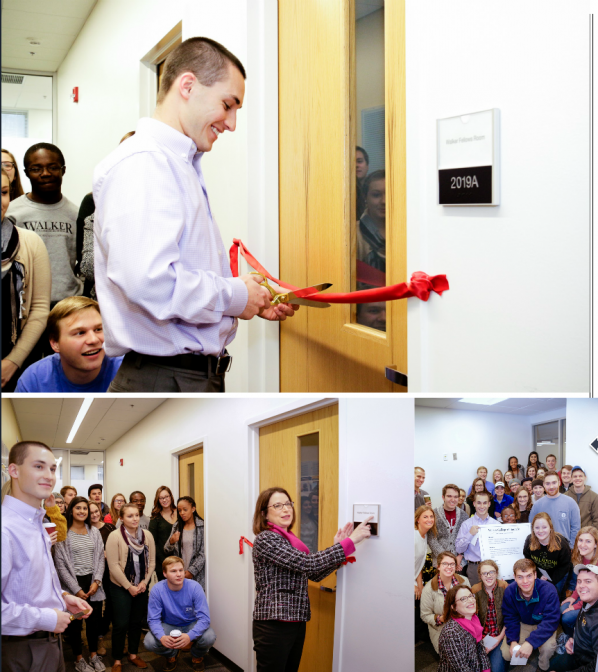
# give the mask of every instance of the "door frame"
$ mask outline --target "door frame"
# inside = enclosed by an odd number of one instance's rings
[[[208,499],[208,481],[209,462],[206,458],[208,451],[209,440],[205,435],[190,442],[185,443],[170,449],[171,474],[170,475],[171,488],[175,502],[180,497],[179,484],[179,457],[185,454],[193,451],[201,447],[204,454],[203,482],[204,502],[204,519],[207,520],[209,511]],[[206,585],[206,598],[209,604],[210,587],[209,583],[210,579],[209,564],[209,541],[208,534],[204,533],[204,540],[205,567]]]
[[[245,424],[247,428],[248,462],[247,514],[246,527],[248,537],[252,542],[254,538],[252,530],[253,514],[257,498],[260,492],[259,481],[259,450],[260,428],[275,423],[292,418],[333,405],[338,405],[339,421],[339,519],[346,510],[345,501],[346,497],[341,486],[343,473],[342,465],[343,461],[342,440],[346,435],[342,430],[341,413],[344,418],[344,399],[333,397],[312,397],[308,398],[292,400],[274,410],[271,409],[246,419]],[[339,658],[341,641],[342,620],[343,584],[342,573],[337,576],[335,630],[333,652],[333,672],[340,672],[341,667]],[[248,641],[253,642],[252,628],[253,609],[255,598],[255,586],[252,562],[245,562],[248,591],[247,614]],[[256,672],[254,651],[249,647],[246,668],[247,672]]]

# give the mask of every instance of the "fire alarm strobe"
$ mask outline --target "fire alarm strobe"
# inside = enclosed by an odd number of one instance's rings
[[[499,159],[500,137],[500,109],[494,109],[437,120],[437,146],[439,198],[439,204],[447,206],[495,206],[500,204],[500,164]]]

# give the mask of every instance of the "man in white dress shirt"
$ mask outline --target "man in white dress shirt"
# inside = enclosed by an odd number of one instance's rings
[[[104,318],[106,351],[109,356],[126,356],[108,391],[114,392],[224,392],[224,374],[231,363],[225,349],[235,336],[238,318],[250,319],[258,315],[269,320],[283,320],[295,313],[293,305],[270,306],[270,293],[260,285],[262,276],[249,274],[233,279],[225,246],[213,217],[200,164],[204,152],[210,151],[221,132],[235,130],[237,110],[243,105],[245,71],[240,61],[220,44],[206,38],[190,38],[177,47],[166,60],[154,116],[140,120],[135,133],[97,166],[94,175],[93,192],[95,204],[95,267],[96,289]]]

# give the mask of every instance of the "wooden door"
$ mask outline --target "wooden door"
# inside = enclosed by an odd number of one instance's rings
[[[204,490],[203,451],[202,447],[179,456],[179,496],[190,496],[195,500],[197,513],[204,519]]]
[[[333,282],[332,291],[346,292],[355,289],[356,211],[355,151],[357,134],[355,88],[355,0],[285,0],[279,3],[280,278],[301,287],[320,282]],[[302,308],[296,317],[281,324],[281,392],[373,392],[408,391],[386,380],[385,369],[390,366],[407,375],[407,304],[405,299],[386,304],[386,332],[356,324],[356,308],[349,305],[334,305],[328,309]],[[407,281],[406,246],[406,189],[404,0],[384,0],[384,77],[386,198],[386,285]]]
[[[276,486],[285,487],[295,504],[296,521],[292,531],[314,550],[321,550],[332,545],[338,526],[338,406],[335,405],[264,427],[260,429],[259,457],[260,463],[260,490]],[[311,606],[312,618],[308,624],[300,672],[330,672],[332,668],[336,593],[336,572],[319,583],[309,582],[308,590]],[[302,501],[304,512],[304,519],[302,524]],[[310,505],[307,513],[307,499]]]

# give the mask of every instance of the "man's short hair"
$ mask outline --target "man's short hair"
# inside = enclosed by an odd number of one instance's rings
[[[553,470],[552,470],[545,472],[543,480],[545,481],[549,476],[553,476],[556,477],[559,482],[561,481],[557,472]]]
[[[47,324],[47,330],[48,336],[51,341],[58,341],[60,334],[59,322],[73,314],[88,309],[93,308],[101,315],[98,302],[90,298],[82,296],[72,296],[59,301],[49,313]]]
[[[76,488],[70,485],[66,485],[61,488],[60,493],[64,499],[66,494],[69,490],[73,490],[77,496],[77,492]]]
[[[442,492],[442,497],[445,497],[448,490],[451,489],[455,490],[458,494],[460,493],[460,489],[457,485],[453,484],[448,484],[443,487]]]
[[[569,471],[571,471],[573,470],[573,466],[568,464],[567,465],[563,465],[561,468],[561,473],[563,469],[565,469]]]
[[[516,577],[517,572],[523,572],[532,571],[536,572],[536,564],[530,559],[526,558],[522,558],[515,562],[513,568],[513,573]]]
[[[385,179],[385,170],[376,170],[369,174],[365,180],[363,190],[363,194],[367,197],[371,183],[380,180]]]
[[[492,498],[491,494],[486,491],[482,491],[484,492],[478,492],[474,493],[473,500],[474,504],[478,497],[484,497],[488,499],[488,502],[491,502]]]
[[[22,441],[15,444],[10,448],[8,463],[11,464],[22,465],[27,457],[30,447],[36,447],[48,450],[52,453],[52,449],[42,442],[34,441]]]
[[[129,499],[129,503],[130,503],[134,495],[139,494],[143,496],[144,498],[146,497],[144,493],[141,491],[133,491],[130,495]]]
[[[488,473],[488,469],[484,466],[480,466],[476,471],[476,474],[478,474],[480,470],[483,470],[487,472],[485,473]]]
[[[173,50],[166,58],[157,99],[158,104],[162,102],[170,90],[177,77],[186,72],[192,72],[200,83],[204,86],[209,87],[225,78],[230,64],[234,65],[246,80],[246,73],[241,61],[221,44],[211,39],[203,37],[194,37],[186,40]]]
[[[547,455],[545,459],[547,460],[547,459],[551,457],[555,459],[556,461],[557,459],[556,455],[552,454],[548,454],[550,455]]]
[[[180,557],[174,556],[169,556],[163,561],[162,566],[162,571],[164,574],[169,567],[175,564],[182,564],[184,569],[184,561]]]
[[[88,489],[88,498],[90,495],[92,490],[98,489],[101,491],[103,491],[103,485],[98,483],[96,484],[90,485]]]
[[[49,143],[44,142],[40,142],[33,145],[27,149],[23,160],[23,164],[26,171],[31,157],[36,151],[44,149],[55,153],[58,155],[61,165],[64,166],[65,162],[64,156],[62,152],[56,145]]]

